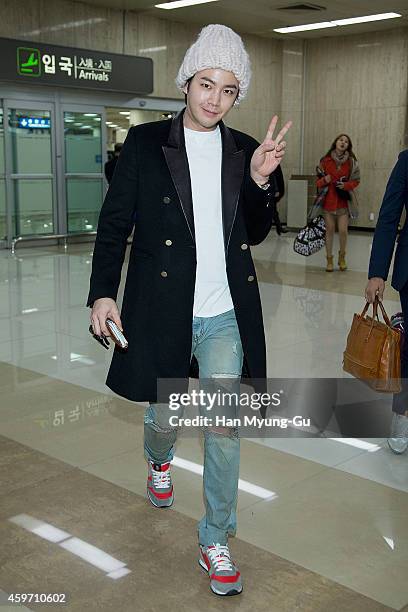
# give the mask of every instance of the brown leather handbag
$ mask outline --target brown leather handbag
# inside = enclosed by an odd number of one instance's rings
[[[377,297],[373,305],[373,317],[365,316],[370,305],[368,301],[361,314],[354,314],[352,325],[348,335],[346,348],[343,354],[343,370],[364,382],[375,391],[389,393],[399,393],[401,389],[401,369],[400,352],[401,336],[400,332],[392,327],[381,301]],[[378,316],[378,307],[379,305],[385,322],[380,322]]]

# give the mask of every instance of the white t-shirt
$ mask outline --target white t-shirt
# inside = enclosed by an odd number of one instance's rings
[[[220,129],[218,125],[215,130],[204,132],[184,128],[185,140],[191,180],[196,246],[197,264],[193,316],[210,317],[223,313],[234,308],[227,280],[223,232],[222,211],[221,182],[222,145]]]

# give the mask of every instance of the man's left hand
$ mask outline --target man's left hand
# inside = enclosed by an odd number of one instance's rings
[[[274,141],[273,135],[279,117],[275,115],[272,119],[265,138],[261,145],[254,151],[251,161],[250,168],[251,177],[256,183],[261,184],[266,183],[269,177],[280,164],[285,153],[286,142],[282,140],[292,125],[292,121],[288,121],[280,131]]]

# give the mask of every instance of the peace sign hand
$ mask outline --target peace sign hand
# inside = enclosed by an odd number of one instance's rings
[[[274,141],[273,136],[279,116],[275,115],[272,119],[263,142],[254,152],[251,160],[250,169],[252,179],[257,183],[261,184],[267,182],[268,178],[281,162],[285,152],[286,143],[283,139],[285,135],[292,125],[292,121],[288,121],[280,131]]]

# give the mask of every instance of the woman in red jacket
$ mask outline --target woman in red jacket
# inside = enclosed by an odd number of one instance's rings
[[[323,204],[323,210],[326,226],[326,241],[327,263],[326,271],[333,272],[333,238],[335,231],[337,218],[340,246],[338,264],[342,272],[348,268],[345,259],[349,217],[357,218],[357,210],[353,191],[360,183],[360,174],[357,160],[353,152],[351,138],[345,134],[341,134],[334,141],[326,155],[320,161],[321,178],[317,180],[317,189],[327,189]]]

